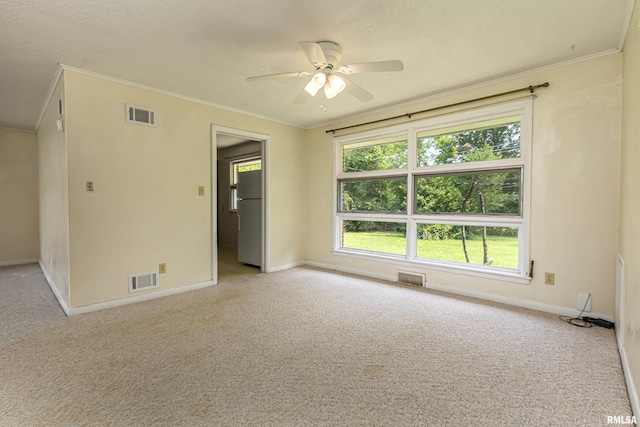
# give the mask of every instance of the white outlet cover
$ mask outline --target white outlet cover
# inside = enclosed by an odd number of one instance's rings
[[[592,301],[588,294],[578,294],[577,306],[577,310],[582,311],[584,307],[584,312],[590,312],[591,310],[591,303]],[[585,306],[586,303],[586,308]]]

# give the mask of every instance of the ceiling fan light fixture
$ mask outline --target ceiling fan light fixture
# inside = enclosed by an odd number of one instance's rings
[[[305,91],[311,95],[311,96],[315,96],[319,89],[314,82],[313,79],[305,86]]]
[[[338,93],[335,89],[330,83],[326,83],[324,87],[324,92],[327,99],[331,99],[335,97]]]
[[[327,79],[326,73],[322,72],[317,72],[312,78],[308,84],[306,85],[305,89],[311,96],[315,96],[319,89],[324,86]]]
[[[318,72],[313,76],[312,80],[319,90],[323,85],[324,85],[327,79],[327,75],[323,72]]]
[[[346,87],[346,83],[343,79],[336,75],[333,74],[329,76],[327,81],[324,86],[324,92],[327,98],[330,99],[334,98],[337,94],[341,93]]]
[[[331,74],[328,79],[331,86],[336,92],[336,95],[340,93],[345,89],[346,85],[345,81],[341,78],[335,74]]]

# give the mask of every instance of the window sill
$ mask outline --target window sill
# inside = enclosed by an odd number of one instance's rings
[[[333,255],[365,260],[388,263],[405,266],[425,268],[431,270],[482,278],[527,285],[531,282],[530,276],[494,269],[487,269],[479,267],[453,265],[448,263],[429,260],[419,259],[407,260],[405,257],[386,254],[360,251],[341,248],[332,250]]]

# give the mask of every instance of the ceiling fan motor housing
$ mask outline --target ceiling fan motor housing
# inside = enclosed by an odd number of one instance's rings
[[[340,61],[342,57],[342,52],[341,46],[334,42],[328,41],[322,41],[318,42],[325,56],[328,63],[328,67],[332,69],[335,68]],[[317,64],[320,66],[325,64]],[[325,68],[325,66],[320,68]]]

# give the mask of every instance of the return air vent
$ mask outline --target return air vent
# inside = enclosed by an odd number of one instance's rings
[[[156,127],[156,114],[154,110],[147,109],[142,107],[135,106],[128,104],[126,106],[126,118],[127,122]]]
[[[425,285],[426,279],[426,275],[422,273],[418,273],[397,270],[397,281],[400,283],[413,285],[421,287]]]
[[[129,292],[135,292],[156,287],[158,286],[157,276],[157,272],[152,272],[150,273],[143,273],[129,276]]]

